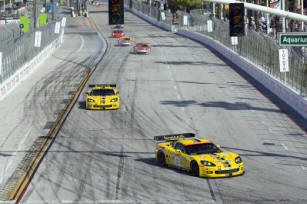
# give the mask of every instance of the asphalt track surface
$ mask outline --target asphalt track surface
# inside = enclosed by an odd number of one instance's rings
[[[20,173],[18,169],[23,169],[27,159],[31,157],[31,152],[33,152],[45,138],[57,117],[65,105],[80,82],[82,77],[92,63],[93,65],[95,53],[100,50],[100,42],[97,33],[90,32],[90,25],[85,19],[79,18],[72,19],[68,18],[65,30],[64,41],[60,48],[47,59],[29,75],[27,79],[21,82],[19,86],[0,102],[0,116],[1,120],[0,127],[0,188],[0,200],[3,199],[1,195],[5,194],[10,187],[10,181]]]
[[[106,38],[109,47],[106,54],[87,84],[100,83],[116,83],[120,92],[121,100],[121,109],[113,111],[93,111],[85,110],[85,88],[41,165],[22,200],[22,203],[193,203],[307,203],[307,146],[306,133],[269,99],[212,52],[198,43],[160,29],[127,12],[125,22],[125,32],[133,37],[136,42],[149,42],[152,46],[152,53],[148,55],[137,55],[132,53],[132,47],[118,47],[116,39],[110,38],[111,28],[107,23],[107,13],[105,7],[90,13],[102,35]],[[152,136],[182,132],[194,132],[200,137],[207,138],[222,146],[224,150],[237,152],[243,157],[246,172],[243,176],[221,179],[207,179],[193,177],[185,172],[169,168],[162,168],[156,165],[153,154],[155,145]]]

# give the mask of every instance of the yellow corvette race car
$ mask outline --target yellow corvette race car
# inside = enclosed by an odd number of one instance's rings
[[[241,175],[244,173],[243,166],[243,162],[241,158],[237,153],[229,152],[225,152],[221,150],[219,145],[217,146],[208,140],[195,138],[195,134],[191,133],[183,133],[183,134],[156,136],[154,138],[157,142],[155,150],[155,154],[157,163],[162,166],[171,166],[188,171],[194,176],[205,177],[227,177]]]
[[[120,107],[120,99],[118,90],[115,89],[116,85],[114,84],[96,84],[94,85],[89,85],[90,88],[87,93],[86,100],[86,109],[119,109]]]

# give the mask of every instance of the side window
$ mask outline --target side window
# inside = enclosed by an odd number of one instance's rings
[[[184,145],[178,142],[179,143],[176,143],[175,149],[180,149],[181,151],[181,152],[185,153],[185,149]]]

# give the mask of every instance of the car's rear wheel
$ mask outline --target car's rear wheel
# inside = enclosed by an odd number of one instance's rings
[[[166,166],[166,161],[165,156],[163,152],[159,152],[157,155],[157,163],[161,166]]]
[[[197,163],[198,162],[192,161],[191,164],[191,174],[196,177],[199,177],[199,167]]]

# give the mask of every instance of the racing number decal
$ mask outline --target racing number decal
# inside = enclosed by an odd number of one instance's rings
[[[177,153],[172,153],[171,160],[172,164],[178,167],[184,167],[184,165],[182,161],[183,159],[181,155]]]

